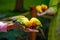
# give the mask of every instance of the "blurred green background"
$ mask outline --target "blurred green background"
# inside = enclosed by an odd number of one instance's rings
[[[21,12],[22,11],[15,13],[17,12],[13,12],[13,11],[15,8],[16,0],[0,0],[0,14],[6,14],[6,17],[17,15],[21,14],[22,12],[23,14],[23,11]],[[32,5],[37,5],[44,4],[48,5],[49,4],[49,0],[24,0],[24,9],[23,10],[29,10],[29,7]]]

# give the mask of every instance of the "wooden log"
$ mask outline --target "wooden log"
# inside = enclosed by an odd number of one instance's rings
[[[30,18],[35,17],[36,17],[36,10],[35,6],[30,6]]]
[[[36,40],[36,32],[30,32],[30,40]]]
[[[36,17],[36,10],[35,6],[31,6],[30,9],[30,18]],[[30,40],[36,40],[36,32],[30,32]]]

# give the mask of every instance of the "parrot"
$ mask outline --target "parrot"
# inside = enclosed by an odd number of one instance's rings
[[[34,27],[35,24],[36,28],[42,27],[42,25],[40,21],[41,20],[39,20],[36,18],[31,18],[30,21],[27,17],[23,16],[17,16],[15,17],[19,23],[29,28],[32,27]]]
[[[48,5],[42,4],[41,7],[43,11],[47,10],[48,7],[46,6]]]
[[[26,26],[24,28],[29,26],[30,24],[30,23],[27,17],[26,17],[22,15],[20,16],[15,16],[15,20],[16,18],[17,20],[21,25]]]
[[[37,29],[40,27],[42,27],[42,25],[40,21],[41,20],[39,20],[36,18],[31,18],[30,21],[31,26],[34,26],[35,24],[36,28]]]
[[[37,5],[36,7],[36,11],[40,13],[45,11],[45,9],[46,11],[48,7],[46,6],[48,5],[42,4],[41,5]]]
[[[41,12],[39,13],[43,12],[41,6],[42,5],[37,5],[36,8],[37,12]]]

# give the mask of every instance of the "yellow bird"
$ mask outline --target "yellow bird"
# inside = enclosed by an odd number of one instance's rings
[[[25,26],[29,26],[30,24],[30,23],[27,17],[21,15],[19,16],[15,16],[15,19],[17,19],[17,21],[21,24]]]
[[[42,3],[41,7],[44,12],[48,7],[46,6],[48,5],[43,4]]]
[[[48,8],[47,5],[43,4],[41,5],[37,5],[36,8],[37,12],[41,13],[42,12],[43,12]]]
[[[36,8],[37,12],[40,12],[41,14],[42,10],[42,9],[40,5],[37,5]]]
[[[29,22],[29,19],[27,17],[23,16],[17,16],[15,17],[19,23],[27,27],[31,27],[36,26],[36,28],[38,28],[42,26],[41,22],[39,22],[41,21],[36,18],[31,18]]]
[[[42,27],[42,25],[40,21],[41,20],[39,20],[36,18],[31,18],[30,23],[32,27],[34,23],[35,26],[36,24],[36,28]]]

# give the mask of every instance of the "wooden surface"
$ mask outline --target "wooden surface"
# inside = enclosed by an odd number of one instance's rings
[[[30,18],[36,17],[36,10],[35,6],[30,6]],[[30,32],[30,39],[28,40],[36,40],[36,32]]]
[[[35,17],[36,17],[36,11],[35,6],[30,6],[30,18]]]
[[[30,32],[30,40],[36,40],[36,32]]]

